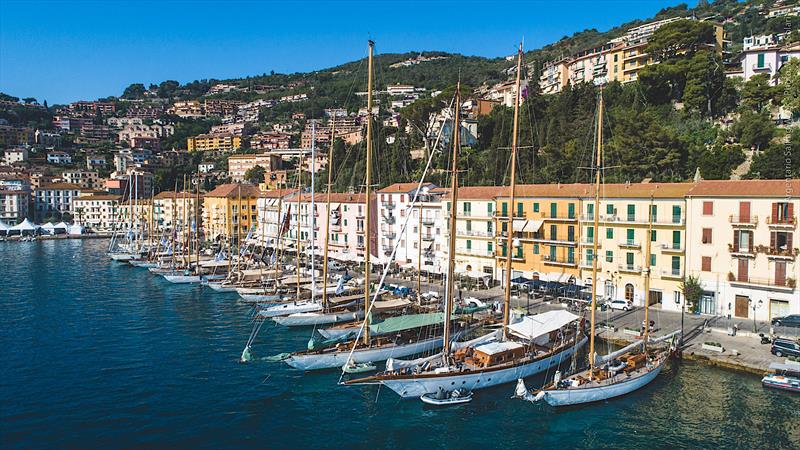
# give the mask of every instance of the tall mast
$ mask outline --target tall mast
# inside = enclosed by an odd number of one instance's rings
[[[241,194],[241,183],[239,183],[237,193],[237,213],[236,228],[237,268],[237,272],[241,273],[241,219],[242,215]]]
[[[648,315],[649,309],[649,303],[651,258],[650,254],[651,250],[651,244],[653,228],[653,194],[651,194],[650,201],[648,208],[648,216],[649,220],[648,231],[646,241],[645,259],[646,259],[644,275],[645,276],[644,283],[645,296],[644,297],[645,302],[644,307],[644,320],[643,343],[644,348],[646,351],[649,331],[649,319]]]
[[[178,181],[176,177],[172,201],[172,219],[171,228],[172,230],[170,239],[171,243],[170,246],[170,251],[171,265],[170,269],[174,270],[175,266],[175,247],[177,235],[177,221],[178,217],[177,210],[177,199]]]
[[[275,264],[273,268],[275,275],[275,287],[277,284],[281,271],[279,268],[282,262],[283,250],[282,252],[283,232],[282,206],[283,188],[283,184],[279,180],[278,185],[278,200],[277,215],[278,227],[276,233]]]
[[[449,231],[447,285],[445,294],[445,314],[443,344],[445,363],[450,351],[450,324],[452,308],[454,285],[455,257],[454,259],[456,236],[456,228],[458,193],[458,153],[460,145],[460,80],[457,84],[454,107],[455,107],[453,129],[452,171],[451,194],[451,204],[449,218]]]
[[[296,224],[296,294],[298,301],[301,295],[300,288],[300,273],[301,243],[300,237],[301,231],[301,213],[300,209],[302,193],[302,171],[304,151],[302,148],[300,151],[300,157],[298,167],[297,187],[298,185],[296,208],[296,215],[297,217]]]
[[[591,309],[590,322],[589,373],[590,379],[594,379],[595,339],[595,334],[597,295],[598,245],[599,237],[598,229],[599,225],[600,192],[601,174],[602,146],[602,131],[603,107],[602,86],[599,93],[598,108],[597,135],[597,145],[595,175],[594,227],[594,232],[592,262],[592,286]]]
[[[323,308],[327,310],[328,295],[327,291],[328,285],[328,258],[330,231],[331,209],[331,195],[332,181],[333,159],[333,151],[335,140],[335,124],[336,112],[333,113],[331,127],[331,135],[328,153],[327,195],[326,202],[326,206],[325,210],[327,215],[325,223],[325,231],[323,263],[323,289],[322,298]],[[340,216],[340,221],[342,220]]]
[[[195,225],[195,240],[196,250],[195,248],[196,258],[195,266],[196,270],[196,275],[200,276],[200,235],[199,212],[200,181],[200,173],[198,168],[196,183],[196,194],[194,208],[194,213],[195,217],[194,221]]]
[[[364,343],[369,344],[370,337],[369,332],[371,303],[370,294],[371,246],[371,203],[370,194],[372,178],[371,170],[372,152],[372,133],[373,81],[373,60],[374,42],[369,39],[368,70],[367,105],[366,156],[366,174],[365,199],[366,203],[365,232],[365,282],[364,286],[365,304],[365,314]]]
[[[510,194],[510,214],[508,220],[508,226],[506,242],[506,258],[505,287],[503,333],[503,338],[507,338],[507,330],[510,320],[510,307],[511,285],[513,240],[514,210],[516,182],[516,161],[518,141],[519,115],[521,91],[521,74],[522,44],[520,43],[518,52],[517,71],[516,75],[513,131],[511,155]]]
[[[183,212],[183,241],[183,256],[186,260],[186,264],[190,266],[190,244],[189,235],[186,230],[189,219],[188,207],[186,200],[187,182],[187,178],[184,174],[183,185],[184,190],[182,194]]]
[[[311,173],[310,188],[311,194],[310,211],[309,215],[310,219],[310,225],[311,259],[311,302],[315,301],[316,287],[315,260],[315,247],[316,241],[315,237],[316,223],[315,194],[315,175],[316,153],[316,139],[315,135],[316,129],[316,122],[312,120],[312,136],[311,143],[312,147],[311,162]]]
[[[421,203],[418,207],[418,211],[419,215],[418,220],[418,265],[419,263],[417,274],[417,299],[421,301],[421,273],[423,264],[422,257],[422,248],[423,244],[422,237],[422,227],[423,223],[422,218],[423,209]]]

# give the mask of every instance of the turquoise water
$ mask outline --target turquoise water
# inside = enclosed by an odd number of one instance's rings
[[[250,331],[249,308],[236,302],[237,295],[218,293],[199,286],[173,285],[140,269],[108,261],[104,255],[106,241],[54,241],[0,244],[0,363],[0,448],[83,447],[176,447],[207,448],[234,447],[391,447],[473,448],[477,447],[610,448],[800,448],[800,395],[763,389],[758,378],[687,362],[673,364],[651,386],[620,400],[557,411],[547,406],[509,399],[513,384],[477,392],[473,403],[449,409],[432,409],[417,401],[402,401],[387,389],[337,387],[337,372],[302,374],[281,363],[238,364],[238,357]],[[256,350],[263,355],[304,348],[310,331],[271,327],[263,331]]]

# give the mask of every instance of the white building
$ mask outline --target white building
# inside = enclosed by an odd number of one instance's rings
[[[15,163],[24,162],[29,159],[29,150],[24,147],[19,147],[5,150],[4,159],[4,165],[11,165]]]
[[[121,197],[117,195],[107,194],[93,194],[95,195],[81,196],[73,199],[74,219],[75,223],[96,232],[105,232],[112,231],[117,220],[118,210],[119,204]]]
[[[36,220],[40,222],[48,216],[56,214],[73,213],[73,208],[72,200],[80,196],[82,188],[78,185],[66,183],[54,183],[41,186],[34,191],[34,209]]]
[[[72,157],[68,153],[60,151],[56,151],[47,153],[47,162],[51,164],[56,164],[60,165],[71,164],[72,162]]]
[[[745,81],[758,74],[768,74],[770,79],[770,84],[777,85],[777,76],[782,66],[791,59],[800,57],[800,43],[795,42],[784,46],[777,45],[758,47],[753,47],[742,52],[738,58],[741,64],[741,75]]]

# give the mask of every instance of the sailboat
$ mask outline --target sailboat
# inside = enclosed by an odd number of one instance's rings
[[[593,245],[591,314],[590,327],[589,368],[561,380],[561,373],[556,371],[552,383],[540,390],[528,392],[522,379],[518,380],[516,396],[533,401],[545,400],[550,406],[566,406],[600,401],[624,395],[646,386],[657,377],[673,352],[673,346],[657,348],[648,345],[672,339],[679,334],[680,330],[657,339],[649,339],[649,311],[650,249],[653,222],[652,199],[648,209],[649,225],[644,256],[645,262],[644,279],[645,285],[644,327],[642,339],[603,357],[598,357],[595,352],[595,335],[597,298],[597,259],[599,240],[597,232]],[[595,163],[594,214],[594,229],[598,231],[601,182],[603,99],[601,87],[598,97],[597,148]]]
[[[420,398],[429,402],[434,394],[459,389],[458,398],[469,398],[462,393],[509,382],[541,372],[568,360],[586,341],[580,325],[581,318],[566,311],[552,311],[524,318],[519,322],[510,325],[510,303],[512,263],[511,254],[512,233],[509,233],[506,256],[504,317],[502,328],[463,343],[456,342],[451,338],[450,321],[454,290],[456,218],[458,195],[458,156],[460,149],[460,83],[456,90],[452,160],[452,170],[448,269],[445,299],[444,344],[442,353],[410,361],[406,361],[393,358],[387,362],[386,370],[373,376],[348,381],[344,384],[380,384],[388,387],[403,398]],[[522,49],[521,44],[518,52],[511,164],[510,201],[514,205],[516,182],[516,157],[518,142]],[[513,223],[514,206],[508,223]]]

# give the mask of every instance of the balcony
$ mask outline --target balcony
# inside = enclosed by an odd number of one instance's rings
[[[641,243],[635,240],[631,239],[624,239],[619,242],[619,246],[622,248],[634,248],[638,249],[641,248]]]
[[[735,227],[743,227],[747,228],[754,227],[758,224],[758,216],[744,216],[730,215],[729,218],[729,222]]]
[[[579,242],[581,246],[585,246],[590,247],[594,246],[594,239],[590,238],[584,237]],[[598,247],[601,247],[600,243],[598,241]]]
[[[779,260],[794,260],[800,253],[800,249],[795,248],[793,249],[777,247],[759,246],[755,246],[755,253],[763,253],[767,255],[768,259]]]
[[[744,247],[746,246],[736,245],[732,243],[728,243],[728,249],[732,256],[755,258],[755,254],[754,250],[752,246]]]
[[[577,267],[577,261],[573,259],[574,260],[562,259],[557,258],[552,260],[549,256],[545,256],[543,262],[546,265],[566,267]]]
[[[433,241],[435,238],[436,237],[432,234],[424,234],[421,236],[423,241]]]
[[[558,221],[573,222],[578,220],[577,216],[573,214],[572,215],[566,214],[560,214],[552,215],[548,212],[542,212],[541,218],[546,219],[550,221]]]
[[[388,256],[393,252],[394,248],[393,246],[389,246],[383,245],[382,248],[383,253]]]
[[[471,237],[488,238],[493,238],[494,234],[493,232],[473,230],[466,230],[458,229],[456,233],[457,236]]]
[[[423,216],[422,220],[422,224],[425,226],[432,226],[436,223],[435,222],[434,218],[430,217],[425,217]]]
[[[743,277],[737,277],[730,273],[729,276],[729,284],[734,285],[756,288],[762,288],[774,290],[780,290],[793,291],[796,286],[796,280],[787,277],[783,279],[767,278],[759,278],[747,276]]]
[[[356,233],[359,234],[364,234],[364,229],[362,227],[358,227],[360,228],[357,228]]]
[[[673,269],[675,268],[668,270],[661,270],[660,272],[661,278],[668,279],[682,279],[683,277],[682,271],[679,269]]]
[[[680,244],[673,243],[671,244],[661,244],[660,247],[661,248],[663,253],[683,253],[685,252],[685,248]]]
[[[593,267],[593,263],[592,260],[581,260],[580,264],[580,268],[585,269],[589,269],[590,271]],[[600,270],[599,263],[598,265],[598,270]]]
[[[759,65],[758,63],[754,63],[752,66],[752,70],[755,72],[772,72],[772,65],[771,63],[767,63],[763,65]]]
[[[388,210],[392,210],[396,207],[396,203],[392,202],[382,202],[381,205],[381,207]]]
[[[766,222],[769,227],[773,229],[792,229],[796,228],[797,222],[797,217],[774,218],[771,216],[767,216]]]
[[[391,225],[395,224],[396,220],[395,216],[391,215],[384,215],[383,218],[384,222]]]
[[[392,231],[386,230],[382,230],[383,234],[383,235],[386,239],[391,240],[395,239],[396,235],[396,233]]]
[[[491,258],[495,256],[495,252],[484,249],[479,249],[471,248],[473,249],[463,248],[457,248],[455,253],[460,255],[471,256],[484,257]]]
[[[643,269],[639,266],[631,264],[621,264],[617,267],[619,272],[630,273],[641,273]]]

